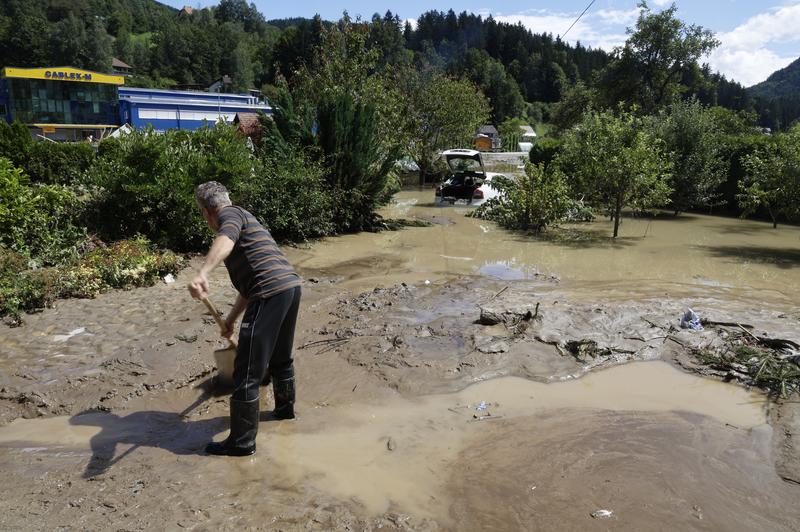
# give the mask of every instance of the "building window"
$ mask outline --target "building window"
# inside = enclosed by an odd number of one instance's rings
[[[211,123],[216,123],[219,118],[223,118],[227,122],[231,122],[235,117],[235,113],[221,113],[216,111],[212,112],[194,111],[182,111],[180,113],[181,120],[196,121],[201,121],[205,120]]]
[[[167,110],[151,109],[141,108],[138,113],[140,119],[161,120],[177,120],[177,112],[173,110]]]
[[[15,118],[29,124],[68,124],[72,125],[89,124],[117,124],[117,86],[105,84],[16,78],[8,78],[9,102]]]

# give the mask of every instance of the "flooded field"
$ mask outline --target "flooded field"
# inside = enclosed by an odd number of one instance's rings
[[[537,274],[556,275],[569,287],[596,290],[601,282],[604,290],[644,296],[663,295],[665,290],[702,293],[708,287],[728,289],[735,295],[788,302],[800,300],[800,227],[780,226],[776,231],[769,223],[731,218],[686,214],[676,217],[666,216],[655,219],[624,219],[617,239],[610,238],[612,222],[600,220],[592,223],[571,225],[537,238],[505,231],[491,223],[466,217],[471,208],[465,206],[437,207],[432,204],[433,191],[402,191],[382,214],[388,218],[415,218],[434,222],[434,227],[373,234],[344,236],[292,253],[295,262],[308,270],[343,276],[353,286],[387,285],[400,281],[432,280],[457,275],[477,275],[506,280],[531,279]]]
[[[465,217],[467,207],[437,208],[430,204],[431,191],[405,191],[384,212],[385,217],[427,219],[433,226],[334,238],[287,250],[305,279],[296,342],[299,418],[276,422],[263,415],[255,458],[221,459],[203,455],[204,444],[227,432],[227,397],[215,388],[212,351],[221,345],[213,321],[183,288],[193,270],[182,271],[176,283],[102,295],[94,300],[70,300],[26,319],[24,327],[0,330],[0,467],[9,486],[0,502],[0,529],[391,530],[797,530],[800,518],[800,404],[795,398],[780,405],[718,373],[714,380],[696,375],[690,352],[721,345],[743,333],[736,324],[747,323],[749,333],[800,341],[800,228],[697,215],[624,221],[619,239],[611,241],[609,222],[571,226],[537,239],[504,231],[490,223]],[[678,317],[689,305],[718,323],[698,332],[677,329]],[[212,300],[226,310],[234,295],[223,268],[212,276]],[[263,390],[262,409],[271,408],[271,390]],[[598,510],[611,510],[611,517],[591,517]]]

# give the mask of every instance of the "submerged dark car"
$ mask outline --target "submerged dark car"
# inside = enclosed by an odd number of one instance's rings
[[[463,201],[472,205],[479,205],[488,199],[497,195],[497,191],[490,185],[494,173],[486,174],[480,152],[466,149],[451,149],[443,152],[443,156],[447,162],[450,172],[446,180],[436,188],[435,200],[436,204],[452,204],[458,201]]]

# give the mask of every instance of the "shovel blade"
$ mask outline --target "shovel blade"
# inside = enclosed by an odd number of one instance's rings
[[[214,357],[218,373],[218,378],[221,385],[226,386],[233,386],[233,379],[234,361],[236,353],[236,350],[232,348],[214,350]]]

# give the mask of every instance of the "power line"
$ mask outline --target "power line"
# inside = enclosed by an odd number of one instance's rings
[[[589,4],[577,18],[570,26],[567,30],[561,37],[561,39],[564,39],[567,34],[582,17],[591,7],[595,2],[597,0],[592,0]]]

